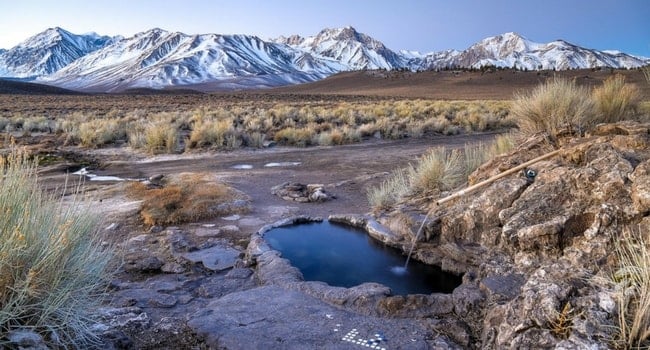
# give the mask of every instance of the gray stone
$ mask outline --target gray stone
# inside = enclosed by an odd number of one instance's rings
[[[24,329],[20,329],[16,330],[12,330],[8,332],[7,337],[10,343],[21,349],[40,350],[49,349],[46,345],[42,336],[30,330]]]
[[[226,225],[221,227],[220,226],[220,231],[226,234],[232,234],[240,232],[240,230],[238,226],[234,225]]]
[[[478,286],[471,284],[463,284],[456,288],[452,293],[454,308],[455,313],[461,317],[473,313],[478,312],[485,299],[485,297],[478,287]]]
[[[97,310],[98,316],[111,327],[118,328],[141,329],[145,329],[149,327],[151,321],[148,315],[140,307],[124,307],[120,308],[101,308]]]
[[[187,269],[178,263],[174,262],[167,262],[161,267],[161,271],[167,273],[175,274],[179,274],[185,272],[186,270]]]
[[[196,236],[201,237],[209,238],[210,237],[215,237],[220,236],[221,232],[218,228],[210,227],[208,228],[204,227],[200,227],[195,230],[194,233]]]
[[[510,274],[506,275],[501,275],[489,276],[481,280],[479,286],[482,291],[486,293],[488,297],[495,297],[499,299],[511,300],[520,294],[522,285],[526,282],[525,277],[521,274]]]
[[[384,243],[395,242],[402,240],[402,237],[395,234],[385,227],[380,224],[374,220],[368,220],[366,226],[366,230],[370,236]]]
[[[214,271],[221,271],[233,267],[240,254],[240,252],[232,248],[220,246],[217,245],[210,248],[204,249],[182,254],[181,256],[185,259],[193,263],[202,263],[205,268]]]
[[[382,333],[386,340],[383,344],[388,348],[428,349],[434,348],[436,344],[445,344],[454,349],[459,347],[445,337],[438,336],[418,320],[381,318],[361,315],[335,307],[315,298],[294,290],[287,290],[277,286],[265,286],[227,295],[211,302],[200,311],[190,316],[188,324],[198,335],[205,338],[207,346],[212,348],[237,349],[242,347],[252,349],[351,349],[359,346],[347,340],[363,339],[364,343],[374,337],[376,333]]]
[[[130,256],[126,259],[125,266],[125,271],[131,271],[152,272],[159,271],[164,264],[164,262],[155,256],[143,254],[143,255],[138,254]]]

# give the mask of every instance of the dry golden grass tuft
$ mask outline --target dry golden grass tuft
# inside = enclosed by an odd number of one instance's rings
[[[606,123],[616,122],[634,117],[637,112],[637,109],[640,98],[639,90],[636,86],[625,83],[625,76],[618,74],[609,78],[600,86],[594,89],[592,94],[595,104],[597,114],[595,122]]]
[[[448,150],[444,148],[434,148],[419,158],[417,162],[404,169],[397,169],[385,180],[379,186],[369,188],[366,193],[369,204],[375,210],[386,210],[403,200],[410,198],[418,198],[438,194],[443,191],[452,190],[463,184],[471,173],[481,165],[497,156],[510,151],[516,146],[513,136],[509,134],[499,135],[491,144],[466,145],[463,150]]]
[[[645,226],[645,234],[640,224],[635,226],[628,226],[623,229],[620,239],[616,240],[615,252],[618,259],[618,268],[612,276],[612,280],[616,286],[616,299],[618,312],[619,342],[625,349],[646,349],[650,347],[650,243],[647,236],[650,232]]]
[[[577,85],[574,81],[556,77],[538,86],[529,93],[516,94],[511,111],[521,132],[528,135],[545,132],[555,137],[563,133],[580,134],[591,124],[594,118],[594,105],[587,88]]]
[[[128,185],[127,192],[130,197],[143,200],[140,214],[145,224],[150,225],[167,225],[202,220],[217,215],[231,214],[235,211],[245,211],[246,208],[226,205],[241,197],[235,190],[220,182],[210,175],[206,174],[182,174],[171,179],[161,188],[149,188],[144,184],[139,182]]]

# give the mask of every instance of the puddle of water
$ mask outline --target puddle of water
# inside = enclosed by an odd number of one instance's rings
[[[302,272],[304,279],[308,281],[323,281],[333,286],[352,287],[367,282],[376,282],[390,287],[393,295],[426,294],[437,292],[448,293],[461,284],[461,277],[456,275],[444,272],[437,266],[427,265],[417,261],[410,262],[407,268],[403,268],[406,258],[399,250],[386,246],[370,237],[363,231],[350,226],[331,223],[327,221],[280,227],[266,232],[264,236],[270,246],[281,252],[283,257],[287,259]]]
[[[232,169],[245,170],[253,169],[253,165],[245,164],[239,164],[241,165],[236,165],[232,167]]]
[[[75,175],[84,176],[85,176],[91,181],[126,181],[127,179],[122,178],[114,176],[101,176],[94,174],[90,173],[86,168],[81,168],[81,169],[71,174]]]
[[[301,164],[301,162],[272,162],[264,165],[264,167],[284,167],[297,166]]]

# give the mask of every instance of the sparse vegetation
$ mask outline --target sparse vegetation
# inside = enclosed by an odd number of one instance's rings
[[[53,197],[41,193],[36,181],[36,162],[28,160],[28,155],[22,151],[13,149],[10,155],[0,158],[0,210],[0,330],[0,348],[6,340],[4,336],[9,330],[23,327],[39,332],[50,345],[57,348],[62,347],[86,348],[97,341],[96,336],[90,329],[92,318],[90,313],[101,300],[100,294],[108,276],[107,271],[112,255],[110,249],[103,247],[96,233],[97,219],[78,207],[65,207]]]
[[[593,93],[593,97],[595,104],[597,114],[595,123],[610,123],[619,121],[633,117],[637,110],[639,99],[639,91],[635,86],[625,83],[625,76],[618,74],[609,78],[600,86],[594,89]]]
[[[616,241],[616,248],[615,252],[618,260],[618,268],[612,278],[617,287],[616,294],[620,343],[625,349],[635,349],[648,348],[650,344],[650,249],[649,242],[642,236],[640,226],[626,227],[622,232],[622,237]]]
[[[573,81],[556,77],[537,87],[529,93],[520,93],[515,96],[511,112],[515,119],[520,131],[525,134],[535,134],[541,132],[545,132],[555,137],[563,133],[580,134],[594,121],[594,104],[587,89],[579,86]]]
[[[163,225],[176,224],[204,219],[216,215],[230,214],[234,211],[245,211],[246,208],[229,206],[228,203],[240,197],[233,189],[206,174],[182,174],[170,180],[164,186],[149,188],[145,184],[138,182],[130,184],[127,191],[131,197],[143,200],[140,214],[145,224],[150,225]]]
[[[458,186],[464,179],[462,155],[459,150],[453,150],[449,151],[444,148],[436,148],[431,150],[420,158],[417,163],[409,168],[408,175],[410,187],[416,192],[423,194],[428,194],[433,192],[450,190]]]
[[[497,156],[507,152],[514,148],[514,142],[511,134],[498,135],[494,142],[488,144],[466,145],[463,150],[448,150],[444,148],[434,148],[420,158],[416,164],[404,169],[398,169],[378,186],[369,188],[367,192],[367,198],[371,207],[377,210],[389,208],[393,205],[410,196],[416,196],[428,195],[454,189],[466,181],[467,177],[482,164]]]
[[[26,127],[31,131],[55,132],[66,145],[76,144],[90,148],[98,148],[127,142],[134,149],[142,149],[150,153],[173,153],[183,148],[187,151],[206,149],[225,150],[241,147],[261,147],[265,140],[273,140],[284,145],[302,147],[317,145],[339,145],[357,142],[370,137],[380,137],[386,139],[417,138],[433,134],[455,135],[461,132],[479,132],[512,128],[515,124],[509,117],[509,101],[452,101],[383,99],[368,101],[319,101],[258,103],[249,101],[229,102],[188,107],[174,112],[159,111],[154,107],[143,108],[139,106],[130,110],[118,109],[104,109],[79,110],[78,106],[62,107],[62,112],[58,115],[46,118],[41,114],[30,111],[14,115],[0,113],[0,126],[4,130],[23,131]]]

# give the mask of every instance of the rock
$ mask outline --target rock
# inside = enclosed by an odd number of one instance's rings
[[[650,161],[645,161],[637,166],[633,173],[631,173],[629,177],[633,182],[631,188],[631,197],[636,211],[642,213],[646,213],[650,211]]]
[[[164,176],[164,174],[157,174],[155,175],[151,176],[147,179],[152,183],[159,183],[163,180]]]
[[[193,263],[202,263],[205,268],[214,271],[220,271],[231,268],[235,265],[236,260],[239,258],[240,252],[232,248],[217,245],[210,248],[195,251],[182,254],[181,257],[186,260]]]
[[[222,217],[223,220],[230,221],[236,221],[240,219],[241,218],[240,215],[235,214],[230,216]]]
[[[165,264],[162,260],[157,257],[152,255],[148,255],[144,254],[144,256],[140,254],[133,254],[126,258],[124,269],[128,271],[153,272],[160,271],[161,267]]]
[[[453,307],[456,314],[463,317],[480,309],[485,299],[485,296],[477,286],[472,284],[461,284],[461,286],[455,288],[452,294]]]
[[[145,329],[149,327],[151,321],[148,315],[139,307],[123,307],[121,308],[101,308],[97,310],[98,316],[112,328],[143,329]]]
[[[317,202],[321,202],[336,198],[324,190],[324,185],[320,184],[304,184],[292,182],[285,182],[285,183],[272,187],[271,193],[287,201],[295,201],[300,203]]]
[[[226,225],[219,228],[220,231],[225,234],[233,234],[238,233],[240,232],[240,228],[238,226],[234,225]]]
[[[431,329],[417,320],[382,318],[363,315],[332,306],[320,300],[295,290],[287,290],[278,286],[265,286],[226,295],[209,303],[206,307],[189,317],[188,325],[200,336],[205,338],[207,346],[211,348],[240,349],[244,343],[250,349],[339,349],[351,348],[355,346],[350,340],[362,339],[366,342],[380,332],[387,340],[385,346],[392,349],[391,345],[404,344],[403,348],[422,349],[431,349],[437,344],[445,344],[451,348],[461,348],[448,338],[435,335]]]
[[[49,349],[44,340],[42,336],[30,330],[24,329],[19,329],[17,330],[10,330],[6,336],[9,342],[9,344],[13,344],[13,347],[20,349],[40,350],[44,350]]]
[[[121,226],[117,223],[111,223],[111,224],[107,226],[104,230],[109,231],[114,231],[116,230]]]
[[[169,229],[165,231],[167,233],[165,239],[164,237],[164,242],[167,247],[169,247],[172,253],[177,254],[191,251],[196,250],[196,246],[194,244],[190,239],[188,234],[186,232],[179,230]]]
[[[184,272],[187,270],[183,266],[175,262],[167,262],[161,267],[161,271],[167,273],[175,274],[179,274]]]
[[[370,236],[384,243],[394,242],[398,242],[402,240],[402,237],[395,234],[374,220],[368,220],[366,224],[366,230]]]
[[[507,275],[495,275],[484,278],[480,281],[479,288],[486,294],[488,298],[496,299],[501,301],[513,299],[520,294],[521,288],[525,281],[525,277],[521,274],[509,274]]]

